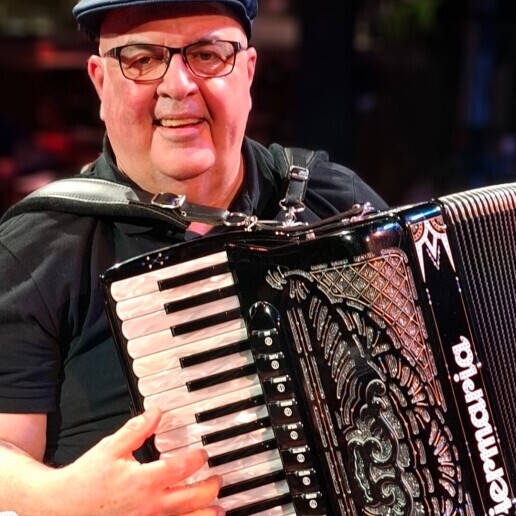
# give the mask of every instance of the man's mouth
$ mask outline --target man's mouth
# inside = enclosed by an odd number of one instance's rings
[[[201,123],[201,119],[195,118],[190,118],[188,119],[160,119],[155,121],[155,125],[163,127],[172,128],[176,128],[194,125]]]

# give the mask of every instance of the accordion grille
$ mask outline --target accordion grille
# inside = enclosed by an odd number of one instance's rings
[[[491,379],[490,386],[498,403],[502,426],[507,433],[512,463],[516,463],[516,387],[515,379],[516,371],[516,187],[512,185],[501,185],[442,197],[442,201],[451,223],[448,229],[455,239],[459,261],[462,265],[461,282],[470,306],[470,316],[477,338],[484,368],[490,371],[496,371],[496,377]]]

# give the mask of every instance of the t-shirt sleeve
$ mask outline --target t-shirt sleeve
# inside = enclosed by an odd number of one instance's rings
[[[25,225],[21,223],[15,231],[4,230],[0,232],[0,412],[15,413],[47,413],[55,410],[56,391],[59,371],[59,347],[53,322],[41,291],[44,286],[37,283],[29,271],[32,265],[39,260],[43,265],[45,254],[45,246],[30,248],[37,249],[37,257],[23,244]],[[10,246],[14,241],[20,241],[20,246]],[[25,237],[35,236],[33,231]]]

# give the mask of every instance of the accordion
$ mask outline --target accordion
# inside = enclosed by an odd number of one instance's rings
[[[310,226],[230,232],[175,245],[113,266],[100,278],[108,315],[128,383],[134,414],[156,404],[164,414],[154,437],[143,446],[149,460],[172,456],[179,451],[203,445],[210,456],[207,465],[192,477],[192,482],[216,473],[224,479],[218,501],[231,516],[265,515],[516,515],[516,183],[471,190],[419,204],[356,216],[344,215]]]

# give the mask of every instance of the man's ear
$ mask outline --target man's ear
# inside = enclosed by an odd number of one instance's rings
[[[104,69],[104,65],[103,61],[101,57],[96,55],[92,55],[88,60],[88,74],[100,100],[100,118],[103,119],[102,112],[103,89],[104,77],[105,72]]]
[[[96,55],[92,55],[88,60],[88,73],[91,80],[94,86],[101,101],[102,101],[102,93],[104,77],[104,71],[103,62],[101,57]]]
[[[257,53],[255,48],[253,47],[249,47],[247,51],[247,65],[248,75],[250,83],[252,84],[255,73],[256,67]]]

